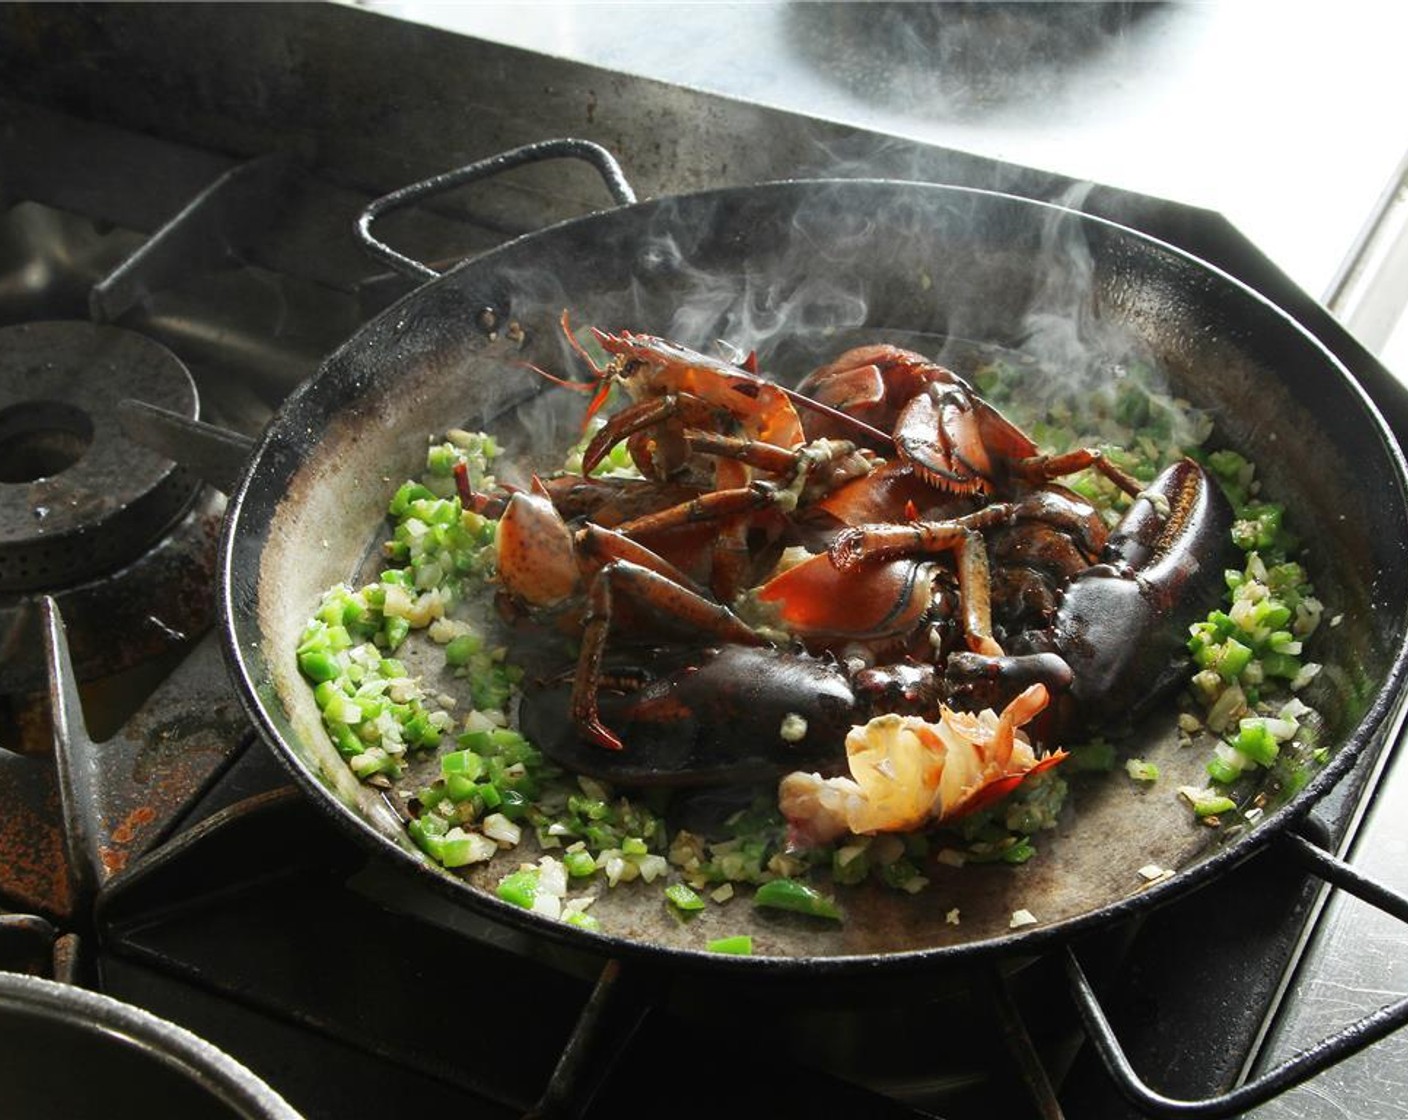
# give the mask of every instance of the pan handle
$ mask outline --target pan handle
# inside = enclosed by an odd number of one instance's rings
[[[371,231],[371,224],[384,214],[465,184],[485,179],[529,163],[558,158],[571,158],[586,161],[596,168],[615,202],[622,207],[634,203],[636,196],[615,158],[603,147],[587,140],[572,138],[559,138],[529,144],[398,189],[369,203],[358,216],[355,233],[365,249],[400,273],[419,281],[435,280],[442,274],[428,265],[400,253],[375,237]]]
[[[1147,1117],[1216,1120],[1238,1116],[1307,1080],[1402,1028],[1408,1021],[1408,997],[1403,997],[1370,1013],[1229,1092],[1200,1100],[1174,1099],[1159,1093],[1144,1083],[1129,1063],[1071,946],[1065,946],[1067,978],[1087,1034],[1095,1046],[1106,1069],[1121,1093]],[[1408,922],[1408,898],[1359,873],[1351,866],[1302,836],[1287,832],[1279,838],[1309,872],[1403,922]]]

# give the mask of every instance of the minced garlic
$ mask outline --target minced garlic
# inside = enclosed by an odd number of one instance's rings
[[[782,721],[779,731],[780,737],[784,742],[795,743],[800,741],[805,737],[808,727],[807,719],[797,713],[788,713]]]

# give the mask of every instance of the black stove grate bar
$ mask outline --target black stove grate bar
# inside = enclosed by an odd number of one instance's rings
[[[995,968],[991,973],[990,994],[1006,1048],[1013,1060],[1019,1077],[1033,1105],[1035,1120],[1060,1120],[1063,1116],[1049,1058],[1044,1058],[1032,1035],[1021,1007],[1008,978]]]
[[[622,967],[619,961],[611,960],[605,964],[552,1073],[545,1090],[526,1120],[580,1120],[589,1110],[602,1084],[619,1064],[622,1050],[640,1027],[646,1016],[653,997],[633,990],[642,977],[634,970]]]
[[[89,914],[103,877],[101,857],[100,789],[97,751],[85,728],[76,675],[69,655],[62,619],[53,597],[45,596],[40,602],[50,683],[50,700],[57,779],[73,912],[77,915]]]
[[[254,439],[220,426],[190,419],[140,400],[126,399],[119,404],[119,414],[124,433],[137,443],[181,463],[183,467],[228,496],[234,493],[254,445]]]
[[[128,257],[94,285],[89,294],[89,314],[95,323],[112,323],[152,294],[231,262],[244,245],[266,231],[287,204],[294,162],[283,153],[274,153],[233,167],[202,191]]]

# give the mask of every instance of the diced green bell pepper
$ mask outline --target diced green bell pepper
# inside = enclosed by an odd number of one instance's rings
[[[779,878],[762,884],[754,894],[754,905],[761,907],[781,909],[832,920],[840,920],[842,916],[834,901],[807,884],[795,879]]]

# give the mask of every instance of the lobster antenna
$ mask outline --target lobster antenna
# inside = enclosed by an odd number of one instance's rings
[[[796,405],[801,406],[850,427],[854,431],[883,443],[894,444],[894,437],[855,417],[813,399],[792,389],[779,385],[786,396]]]
[[[511,364],[530,370],[556,385],[578,392],[594,392],[597,388],[596,383],[570,380],[555,375],[529,362],[522,360],[513,360]]]
[[[570,326],[570,311],[564,307],[560,319],[560,325],[569,345],[597,376],[597,382],[593,398],[589,404],[583,422],[584,430],[594,417],[605,404],[610,394],[612,384],[611,379],[606,376],[609,367],[600,367],[582,343],[573,333]]]

